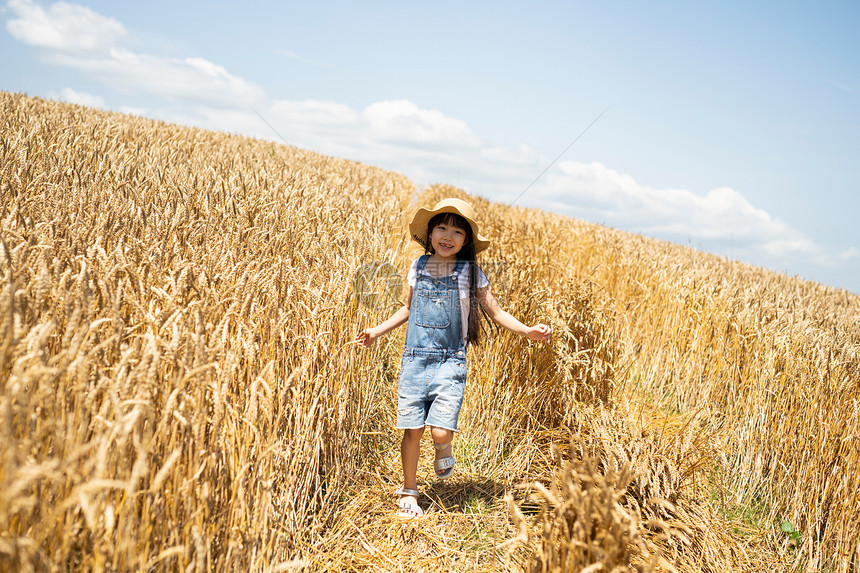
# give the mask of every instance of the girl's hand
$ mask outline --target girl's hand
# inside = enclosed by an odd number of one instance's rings
[[[531,327],[526,335],[528,339],[536,341],[550,342],[552,330],[550,326],[540,323]]]
[[[365,348],[368,348],[375,342],[379,335],[375,333],[374,328],[367,328],[360,332],[356,337],[355,342]]]

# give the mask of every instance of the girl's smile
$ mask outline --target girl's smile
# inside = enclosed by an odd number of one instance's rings
[[[466,240],[466,231],[455,226],[442,224],[433,228],[430,235],[430,242],[437,255],[443,258],[454,257],[462,248]]]

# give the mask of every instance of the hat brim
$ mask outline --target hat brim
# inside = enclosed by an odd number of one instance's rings
[[[427,234],[429,221],[436,215],[446,213],[451,213],[456,214],[464,218],[470,225],[476,254],[487,249],[490,245],[491,241],[479,233],[477,224],[472,217],[465,213],[455,205],[445,205],[441,207],[432,209],[423,208],[419,208],[416,212],[409,226],[411,238],[428,250],[429,246],[426,242],[428,239]]]

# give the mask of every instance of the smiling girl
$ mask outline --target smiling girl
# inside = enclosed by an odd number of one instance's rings
[[[401,363],[398,392],[397,428],[404,430],[401,448],[404,485],[395,492],[400,498],[398,516],[409,519],[421,517],[424,511],[418,504],[417,469],[421,439],[425,426],[429,426],[436,453],[433,469],[441,480],[453,475],[455,461],[452,452],[452,442],[463,400],[466,380],[466,351],[469,344],[479,342],[481,310],[498,325],[532,340],[549,341],[551,328],[543,324],[526,326],[501,308],[490,292],[488,280],[476,263],[476,255],[490,246],[490,241],[479,234],[472,207],[460,199],[444,199],[432,209],[418,209],[410,225],[411,237],[425,248],[425,254],[412,263],[407,279],[410,288],[406,304],[378,326],[366,329],[358,334],[356,341],[367,348],[381,336],[408,321],[405,347]]]

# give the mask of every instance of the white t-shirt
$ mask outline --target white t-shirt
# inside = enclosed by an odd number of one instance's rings
[[[466,263],[462,272],[458,273],[458,287],[460,302],[462,331],[464,341],[468,333],[468,318],[470,310],[470,298],[469,279],[470,281],[469,263]],[[418,273],[417,268],[420,257],[414,260],[407,275],[407,281],[410,287],[414,288],[417,282]],[[485,275],[480,267],[476,265],[476,272],[477,288],[484,288],[489,286],[489,282]],[[421,269],[421,274],[432,277],[434,276],[427,270],[426,265]]]

